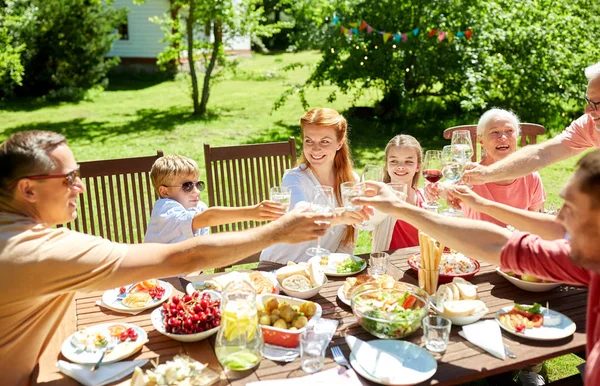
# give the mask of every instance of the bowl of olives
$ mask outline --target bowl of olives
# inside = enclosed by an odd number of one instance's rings
[[[322,309],[320,305],[314,302],[286,296],[273,294],[257,295],[258,317],[261,326],[264,342],[288,348],[294,348],[298,346],[300,334],[308,328],[314,326],[322,314]]]

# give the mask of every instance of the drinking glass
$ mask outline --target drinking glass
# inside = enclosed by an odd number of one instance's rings
[[[454,155],[458,154],[455,147],[459,145],[448,145],[443,147],[442,156],[442,174],[447,181],[453,184],[459,181],[464,173],[466,164],[458,160]],[[441,214],[448,216],[458,217],[462,217],[463,215],[462,211],[452,208],[442,210]]]
[[[282,186],[275,186],[270,188],[270,200],[281,204],[286,212],[289,211],[290,204],[291,200],[291,191],[289,188]]]
[[[388,183],[387,185],[395,192],[397,197],[401,199],[402,201],[406,201],[408,190],[408,185],[403,183]]]
[[[442,177],[441,165],[442,152],[437,150],[427,150],[423,162],[423,175],[426,180],[431,183],[435,183],[439,181]],[[429,210],[436,209],[440,206],[438,202],[434,200],[432,200],[425,203],[424,207]]]
[[[333,214],[335,210],[335,198],[333,188],[328,186],[317,185],[313,189],[311,202],[310,206],[311,212],[321,214]],[[317,247],[312,247],[307,249],[306,252],[309,256],[326,255],[331,253],[327,249],[321,248],[320,244],[321,238],[319,235],[318,239],[318,243]],[[325,220],[318,222],[322,224],[329,224],[331,220]]]
[[[341,194],[342,198],[342,203],[346,211],[358,211],[362,209],[362,205],[354,205],[351,200],[354,198],[363,196],[365,191],[366,185],[363,183],[357,182],[351,181],[353,182],[345,182],[340,185]]]
[[[465,163],[470,161],[473,154],[473,145],[471,139],[470,131],[466,130],[457,130],[452,133],[452,137],[451,144],[455,146],[453,149],[454,155],[458,162]]]
[[[436,352],[442,352],[446,350],[448,345],[450,332],[452,324],[450,320],[444,318],[439,316],[426,316],[422,321],[423,332],[425,341],[425,346],[429,351]]]
[[[325,333],[319,333],[312,330],[307,330],[300,335],[300,344],[301,366],[302,370],[308,373],[314,373],[321,370],[323,368],[326,349],[330,340],[329,334]]]
[[[367,164],[363,170],[363,172],[361,175],[361,182],[370,181],[383,182],[383,168],[377,165],[371,164]],[[374,225],[369,223],[365,220],[360,224],[353,225],[358,229],[363,230],[369,232],[374,230]]]
[[[368,270],[369,275],[376,276],[386,274],[388,266],[389,260],[389,254],[385,252],[374,252],[370,254],[369,264],[370,266]]]

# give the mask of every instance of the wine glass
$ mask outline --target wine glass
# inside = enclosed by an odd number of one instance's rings
[[[442,152],[437,150],[427,150],[422,164],[423,170],[423,175],[426,180],[431,183],[435,183],[439,181],[442,177],[441,164]],[[433,210],[439,208],[439,203],[434,200],[430,200],[425,203],[424,207],[429,210]]]
[[[311,212],[321,214],[333,214],[335,211],[335,197],[333,187],[318,185],[313,188],[310,206]],[[319,235],[317,247],[311,247],[306,250],[306,254],[310,256],[326,255],[331,253],[326,249],[320,247],[321,238]],[[330,220],[322,220],[314,223],[323,224],[330,224]]]
[[[361,182],[370,181],[383,182],[383,168],[377,165],[371,164],[367,164],[363,170],[363,172],[361,175]],[[374,225],[370,224],[365,220],[360,224],[353,225],[358,229],[363,230],[369,232],[375,229]]]
[[[464,173],[466,164],[462,160],[461,158],[457,159],[455,154],[461,154],[463,150],[458,150],[454,147],[461,145],[448,145],[443,147],[442,156],[442,174],[445,179],[453,184],[459,181]],[[441,214],[448,216],[458,217],[462,217],[463,213],[459,210],[452,208],[442,210]]]
[[[473,153],[473,146],[470,133],[468,130],[457,130],[452,133],[452,137],[451,144],[455,146],[452,150],[454,153],[454,158],[459,162],[465,163],[470,161],[472,157]]]

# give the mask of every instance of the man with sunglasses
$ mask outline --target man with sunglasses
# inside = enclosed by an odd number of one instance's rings
[[[78,166],[64,136],[53,132],[29,131],[14,134],[0,145],[0,259],[0,380],[0,384],[21,386],[33,383],[31,377],[38,360],[66,313],[76,291],[104,290],[154,277],[161,277],[213,267],[216,261],[223,265],[231,264],[274,243],[295,243],[315,239],[326,232],[328,225],[323,222],[332,216],[293,211],[266,225],[246,231],[196,237],[174,244],[121,244],[56,226],[73,220],[77,215],[77,198],[85,189],[78,175]]]
[[[570,124],[560,135],[541,144],[526,146],[500,161],[488,166],[477,164],[471,164],[470,169],[464,173],[463,180],[467,183],[478,185],[497,181],[515,179],[536,171],[552,164],[579,154],[589,148],[600,148],[600,62],[586,68],[585,73],[588,80],[587,92],[584,97],[586,102],[585,114]]]

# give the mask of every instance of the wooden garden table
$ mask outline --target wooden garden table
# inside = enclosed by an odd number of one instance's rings
[[[482,263],[481,270],[471,281],[478,286],[478,297],[486,303],[490,311],[484,318],[492,318],[500,308],[516,303],[550,302],[551,308],[568,316],[577,324],[577,330],[573,336],[556,341],[544,342],[522,339],[509,334],[503,334],[505,344],[517,355],[516,359],[499,360],[458,336],[459,327],[452,327],[449,348],[442,354],[434,355],[438,362],[438,371],[426,384],[451,385],[480,379],[540,362],[546,359],[569,353],[577,353],[585,350],[585,327],[587,296],[587,288],[563,286],[545,293],[531,293],[519,289],[497,274],[492,266]],[[71,333],[80,328],[106,322],[124,322],[137,324],[147,331],[150,341],[135,355],[127,359],[157,359],[162,363],[173,358],[176,354],[185,353],[221,373],[222,377],[218,385],[243,385],[256,380],[280,379],[307,375],[300,369],[300,360],[289,363],[281,363],[263,359],[255,370],[242,373],[224,373],[214,353],[214,338],[194,343],[180,343],[160,334],[154,328],[150,320],[151,309],[134,316],[119,314],[97,306],[95,302],[101,299],[102,291],[88,294],[78,294],[67,316],[61,324],[59,331],[40,360],[39,373],[34,375],[38,384],[51,385],[77,385],[75,381],[59,372],[55,365],[57,359],[64,359],[60,353],[60,344]],[[348,358],[350,352],[344,340],[345,334],[352,334],[364,340],[376,339],[357,324],[350,308],[337,299],[337,291],[346,278],[329,278],[328,283],[313,300],[322,306],[324,318],[337,319],[340,323],[330,346],[339,345]],[[416,247],[398,250],[390,254],[390,259],[396,270],[395,275],[402,281],[417,284],[416,276],[407,263],[407,257],[418,251]],[[174,285],[175,293],[185,291],[176,276],[163,279]],[[422,331],[420,330],[405,339],[422,346]],[[325,369],[336,366],[328,349]],[[361,378],[365,386],[374,384]],[[122,381],[119,385],[126,385],[129,381]]]

